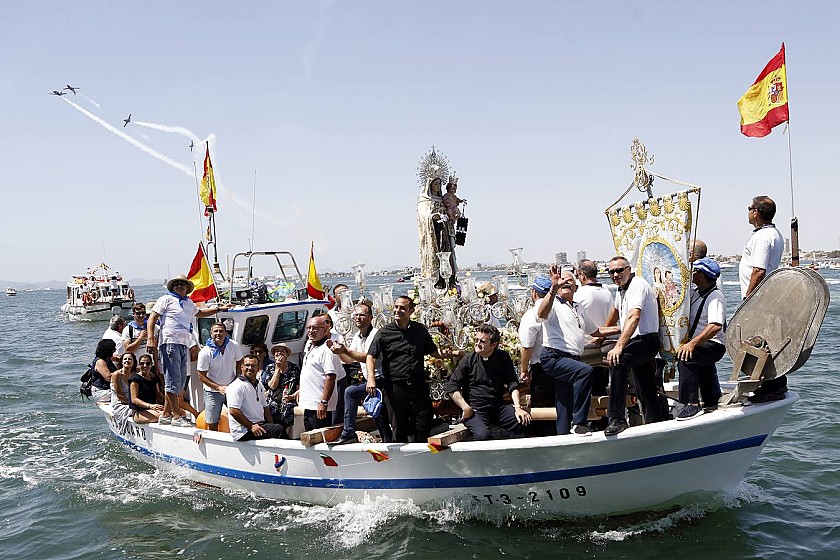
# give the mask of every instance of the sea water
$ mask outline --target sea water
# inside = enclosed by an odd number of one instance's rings
[[[77,381],[107,323],[70,323],[58,312],[64,298],[61,291],[19,292],[18,297],[0,297],[0,557],[7,559],[136,558],[392,558],[410,556],[421,558],[645,558],[650,556],[678,558],[836,558],[840,539],[840,464],[838,412],[838,341],[840,337],[840,271],[824,271],[833,299],[809,363],[790,377],[789,386],[802,395],[735,492],[664,511],[631,515],[545,522],[524,522],[511,515],[493,518],[462,505],[419,507],[407,502],[384,499],[326,507],[278,502],[248,494],[199,486],[136,459],[112,437],[100,412],[89,402],[80,402]],[[724,270],[724,288],[731,315],[739,299],[736,270]],[[150,301],[164,292],[160,286],[135,287],[139,301]],[[721,379],[728,378],[730,363],[726,357],[719,367]],[[394,281],[392,277],[369,277],[368,286]],[[395,283],[395,295],[410,287]]]

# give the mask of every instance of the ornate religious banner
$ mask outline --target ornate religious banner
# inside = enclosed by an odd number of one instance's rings
[[[627,258],[636,274],[644,278],[653,287],[658,299],[660,314],[661,357],[667,361],[666,371],[673,371],[676,350],[685,338],[689,327],[690,296],[689,289],[691,281],[688,259],[688,246],[692,225],[692,206],[688,195],[690,191],[681,191],[619,207],[613,207],[607,211],[617,254]]]

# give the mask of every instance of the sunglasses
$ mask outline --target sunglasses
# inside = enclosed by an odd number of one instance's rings
[[[621,267],[619,268],[609,269],[608,272],[610,275],[623,273],[626,269],[628,267]]]
[[[152,364],[151,362],[143,361],[142,361],[138,363],[140,364],[138,365],[143,366],[151,366]]]
[[[748,209],[748,211],[757,210],[757,207],[753,206],[749,206]]]

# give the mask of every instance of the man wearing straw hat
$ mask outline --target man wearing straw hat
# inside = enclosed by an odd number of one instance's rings
[[[194,340],[192,322],[193,317],[208,317],[222,310],[231,309],[230,304],[212,308],[198,309],[188,296],[194,289],[194,284],[183,274],[168,281],[166,285],[168,293],[157,300],[148,319],[148,324],[154,325],[159,322],[160,348],[156,339],[158,335],[154,329],[147,329],[147,352],[152,353],[159,350],[159,363],[163,370],[165,390],[165,401],[163,414],[159,417],[159,424],[171,424],[177,427],[189,427],[193,425],[186,417],[180,405],[179,396],[183,390],[188,372],[189,360],[188,349]]]

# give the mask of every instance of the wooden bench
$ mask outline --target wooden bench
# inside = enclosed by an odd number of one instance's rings
[[[335,441],[340,437],[343,428],[343,424],[338,424],[326,427],[300,433],[300,441],[306,447],[310,447],[320,443]],[[356,429],[360,431],[371,431],[375,429],[375,420],[369,416],[365,416],[357,418]]]
[[[472,439],[471,433],[467,427],[462,424],[459,424],[454,427],[444,432],[428,438],[428,443],[437,446],[448,446],[455,442],[464,441]]]

